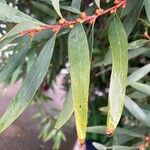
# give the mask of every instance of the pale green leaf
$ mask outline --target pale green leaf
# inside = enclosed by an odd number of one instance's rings
[[[150,0],[144,0],[144,2],[146,13],[149,21],[150,23]]]
[[[8,5],[1,2],[0,3],[0,15],[1,13],[0,17],[0,21],[12,22],[16,23],[27,22],[27,21],[31,22],[35,24],[43,25],[44,24],[39,21],[30,16],[29,16],[26,14],[25,14],[22,12],[12,7],[8,6]]]
[[[32,98],[38,89],[42,82],[48,70],[50,61],[53,53],[54,43],[55,43],[56,33],[46,44],[33,65],[30,70],[28,74],[27,74],[22,86],[18,93],[6,110],[6,112],[5,112],[0,120],[0,132],[4,131],[17,117],[21,114],[30,103]]]
[[[134,82],[130,84],[131,86],[139,91],[140,91],[148,95],[150,95],[150,86],[146,84],[135,82]]]
[[[60,4],[59,0],[51,0],[53,6],[58,15],[62,18],[63,18],[62,15],[60,11],[60,6],[59,2]]]
[[[72,7],[76,8],[80,10],[81,4],[81,0],[72,0],[71,7]]]
[[[7,63],[4,67],[0,72],[0,81],[2,82],[6,80],[10,77],[12,76],[12,74],[17,68],[25,58],[29,49],[30,44],[31,40],[31,37],[27,36],[25,36],[24,38],[23,36],[23,40],[22,38],[20,42],[16,47],[17,48],[15,48],[17,52],[14,53],[13,56],[9,59]]]
[[[128,130],[128,129],[117,127],[115,133],[115,134],[120,135],[126,135],[134,137],[140,137],[138,138],[144,137],[144,136],[133,131]],[[90,133],[101,134],[105,134],[106,128],[106,126],[94,126],[90,127],[87,127],[87,132]]]
[[[122,112],[124,104],[124,100],[126,88],[127,75],[128,69],[128,46],[127,37],[122,23],[118,17],[116,16],[115,16],[112,21],[109,28],[108,35],[111,49],[112,53],[112,71],[110,85],[109,95],[108,110],[107,127],[107,131],[111,133],[114,131],[118,124],[121,117]]]
[[[132,83],[137,81],[144,77],[146,75],[150,72],[150,64],[148,64],[143,67],[137,70],[128,76],[128,80],[127,85],[132,84]]]
[[[98,8],[100,8],[100,0],[94,0]]]
[[[13,35],[15,36],[11,36],[5,39],[1,40],[0,41],[0,51],[1,51],[5,50],[5,46],[7,46],[7,44],[11,43],[14,39],[18,37],[19,36]]]
[[[76,124],[78,136],[79,140],[85,140],[86,132],[87,121],[88,109],[88,93],[89,89],[90,71],[90,60],[88,44],[85,32],[83,27],[81,24],[77,24],[71,31],[69,35],[68,46],[69,59],[70,67],[71,83],[72,91],[72,95],[74,107]]]
[[[71,88],[68,92],[68,94],[65,101],[63,109],[60,114],[57,120],[54,128],[59,129],[67,122],[73,113],[74,109],[73,111],[73,103],[72,99]]]
[[[92,143],[94,147],[98,150],[107,150],[107,147],[105,145],[98,143],[94,142]]]
[[[138,120],[142,122],[148,126],[150,127],[150,118],[149,120],[150,116],[150,111],[146,110],[144,110],[137,105],[130,97],[126,96],[125,99],[125,106],[130,113]]]

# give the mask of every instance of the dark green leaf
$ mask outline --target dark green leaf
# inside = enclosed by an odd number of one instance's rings
[[[38,89],[42,82],[48,70],[50,61],[53,53],[54,43],[55,43],[56,33],[46,44],[41,52],[33,65],[30,70],[25,79],[21,88],[16,96],[8,107],[6,111],[0,120],[0,132],[4,131],[17,117],[21,114],[30,103],[32,98]]]
[[[146,13],[149,21],[150,23],[150,0],[144,0],[144,6],[145,4]]]
[[[127,16],[125,20],[124,21],[124,25],[127,35],[131,35],[130,34],[134,28],[136,24],[140,13],[143,5],[143,0],[138,0],[138,3],[137,1],[135,7],[132,7],[132,9],[128,15]]]

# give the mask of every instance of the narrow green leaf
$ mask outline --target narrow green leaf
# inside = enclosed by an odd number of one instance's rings
[[[128,80],[127,85],[132,84],[132,83],[137,81],[144,77],[146,75],[150,72],[150,64],[148,64],[143,67],[137,70],[128,76]]]
[[[18,36],[16,35],[25,30],[27,30],[37,28],[40,26],[35,24],[34,24],[30,22],[23,22],[18,24],[14,27],[14,28],[9,31],[5,36],[0,39],[0,41],[2,41],[7,38],[9,37],[16,36]]]
[[[43,25],[44,24],[39,21],[31,17],[16,9],[12,7],[8,6],[8,5],[1,2],[0,3],[0,15],[1,13],[0,18],[1,21],[11,22],[18,23],[25,22],[29,21],[35,24]]]
[[[122,113],[124,102],[125,93],[126,87],[127,76],[128,68],[128,46],[127,37],[122,23],[118,17],[116,16],[115,16],[112,21],[109,28],[108,34],[110,45],[112,52],[112,72],[111,77],[109,95],[108,109],[107,127],[107,131],[105,132],[111,133],[114,131],[118,124]]]
[[[124,128],[121,128],[117,127],[116,130],[115,134],[120,135],[126,135],[134,137],[139,137],[140,138],[145,136],[142,135],[137,133]],[[106,126],[93,126],[91,127],[87,127],[87,132],[90,133],[101,134],[105,134],[106,128]]]
[[[116,145],[115,145],[110,148],[113,150],[133,150],[137,149],[137,147],[133,147],[129,146],[131,147],[128,146]]]
[[[67,10],[74,13],[79,14],[82,12],[78,9],[74,7],[66,6],[62,6],[61,4],[60,8],[66,10]]]
[[[137,105],[130,97],[126,96],[125,99],[125,106],[130,113],[138,120],[142,122],[148,126],[150,127],[150,118],[149,120],[150,116],[150,111],[146,110],[144,110]]]
[[[94,0],[98,8],[100,8],[100,0]]]
[[[71,7],[72,7],[76,8],[80,10],[81,4],[81,0],[72,0]]]
[[[16,47],[16,51],[18,51],[18,52],[13,54],[13,55],[8,61],[8,62],[0,72],[0,80],[1,82],[6,80],[10,78],[8,77],[11,77],[13,72],[14,72],[21,63],[24,60],[29,49],[30,44],[31,40],[31,37],[27,36],[25,36],[24,38],[23,36],[23,40],[22,38],[20,42]]]
[[[144,2],[146,13],[149,21],[150,23],[150,0],[144,0]]]
[[[60,11],[60,6],[59,2],[60,4],[59,0],[51,0],[53,6],[58,15],[62,18],[63,18],[62,15]]]
[[[0,0],[0,2],[6,4],[6,1],[4,0]]]
[[[0,120],[0,132],[4,131],[17,117],[21,114],[30,103],[32,98],[38,89],[42,82],[48,70],[50,61],[53,53],[53,50],[56,37],[56,33],[46,44],[41,52],[33,65],[30,70],[25,79],[21,88],[16,96],[8,107],[6,111]]]
[[[140,47],[142,48],[133,49],[128,52],[128,60],[132,60],[131,59],[136,57],[140,55],[150,51],[150,48]],[[104,61],[102,61],[94,65],[96,67],[98,67],[104,65],[106,66],[111,64],[112,63],[111,52],[112,51],[108,51],[108,53],[107,53],[105,58]]]
[[[142,8],[143,4],[143,0],[138,0],[138,1],[135,6],[136,7],[132,7],[132,9],[128,15],[127,16],[125,20],[124,21],[124,25],[127,35],[131,35],[130,34],[134,28],[136,24]]]
[[[7,38],[2,40],[2,42],[0,39],[0,51],[3,51],[5,46],[10,43],[16,38],[17,38],[16,34],[15,36],[11,36]]]
[[[132,82],[134,83],[130,84],[131,86],[139,91],[140,91],[148,95],[150,95],[150,86],[146,84],[136,82]]]
[[[92,143],[94,147],[98,150],[107,150],[107,147],[105,145],[98,143],[94,142]]]
[[[127,7],[126,5],[125,9],[122,9],[121,18],[125,16],[130,13],[131,10],[135,7],[136,7],[137,3],[137,1],[129,0],[127,2]]]
[[[73,100],[72,99],[71,88],[68,92],[68,94],[65,101],[63,109],[60,114],[58,118],[54,128],[59,129],[67,122],[73,113],[74,109],[73,111]]]
[[[82,143],[85,139],[86,133],[87,120],[88,106],[88,92],[89,88],[90,72],[90,60],[88,44],[85,32],[83,26],[80,24],[78,24],[78,26],[77,24],[73,30],[72,29],[69,35],[68,46],[69,59],[70,67],[71,82],[72,92],[73,101],[75,114],[76,123],[78,138]]]
[[[128,49],[129,50],[131,50],[139,48],[145,45],[149,40],[144,39],[140,39],[135,41],[134,41],[130,43],[129,42]]]

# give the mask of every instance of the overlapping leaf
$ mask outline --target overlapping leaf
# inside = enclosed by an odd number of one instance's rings
[[[0,132],[1,132],[7,128],[25,109],[30,103],[33,96],[38,89],[42,82],[48,70],[50,61],[53,53],[54,43],[55,43],[56,33],[46,44],[41,52],[33,65],[30,70],[26,77],[20,90],[16,96],[8,107],[6,111],[0,120]]]
[[[150,111],[146,110],[144,110],[137,105],[130,97],[126,96],[125,101],[125,106],[130,113],[138,120],[142,122],[148,126],[150,127],[150,120],[149,119],[150,115]]]
[[[39,21],[30,16],[29,16],[18,10],[14,8],[7,5],[7,4],[0,2],[0,15],[1,13],[0,17],[0,21],[12,22],[16,23],[27,22],[27,21],[31,22],[35,24],[43,25],[44,24]]]
[[[146,13],[149,21],[150,23],[150,1],[148,0],[144,0],[144,6],[145,4]]]
[[[124,104],[124,100],[126,87],[127,76],[128,68],[128,45],[127,38],[123,25],[120,20],[117,16],[114,16],[114,17],[110,25],[108,33],[109,40],[112,53],[112,71],[110,85],[109,95],[109,99],[108,106],[109,106],[107,122],[107,131],[109,134],[114,132],[114,131],[118,124],[121,117],[122,112]]]
[[[31,40],[31,37],[27,36],[23,37],[23,39],[21,39],[20,43],[17,45],[15,49],[16,51],[12,57],[11,57],[6,65],[0,72],[0,80],[1,82],[6,80],[10,78],[8,77],[11,77],[12,74],[21,63],[25,58],[29,49],[30,44]]]
[[[70,67],[71,82],[72,92],[73,101],[75,114],[76,125],[78,137],[81,143],[84,142],[86,134],[87,119],[88,107],[88,92],[89,88],[90,70],[90,60],[88,44],[85,32],[82,25],[79,24],[75,26],[75,27],[70,33],[69,35],[68,46],[69,59]]]
[[[135,6],[136,7],[132,7],[132,9],[128,15],[127,16],[125,20],[124,21],[124,25],[127,35],[131,35],[130,34],[134,28],[136,24],[142,8],[143,4],[143,0],[138,0],[138,1]]]
[[[68,92],[68,94],[65,101],[63,109],[60,114],[58,118],[54,128],[59,129],[66,123],[73,113],[74,109],[73,108],[73,100],[72,99],[71,88]]]
[[[60,7],[59,0],[51,0],[53,6],[56,11],[61,18],[63,18],[61,12],[60,11]]]

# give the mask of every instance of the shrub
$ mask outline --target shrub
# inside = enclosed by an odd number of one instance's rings
[[[13,83],[20,78],[24,78],[21,88],[6,110],[0,120],[0,132],[4,131],[26,108],[30,104],[33,98],[35,103],[39,103],[38,99],[45,101],[43,94],[43,88],[49,86],[56,77],[65,64],[69,62],[69,79],[72,81],[67,83],[69,85],[67,97],[62,110],[57,118],[54,126],[50,123],[52,118],[48,115],[44,118],[41,114],[36,114],[35,118],[40,117],[45,124],[41,134],[46,141],[52,138],[55,142],[54,149],[58,149],[60,145],[61,139],[65,140],[64,134],[60,128],[66,123],[73,113],[75,114],[75,120],[78,139],[80,144],[84,144],[86,139],[90,139],[93,143],[94,147],[98,149],[130,149],[145,148],[149,146],[150,142],[149,132],[150,122],[149,100],[150,90],[149,82],[150,62],[150,48],[149,43],[150,37],[148,33],[150,25],[150,0],[107,0],[84,1],[78,0],[67,0],[61,1],[57,0],[19,1],[18,6],[20,10],[14,8],[8,5],[5,0],[0,0],[0,21],[7,22],[7,26],[12,29],[0,39],[0,49],[2,54],[7,51],[13,51],[13,55],[8,59],[4,60],[5,64],[0,73],[0,81],[6,84]],[[30,9],[30,16],[22,12]],[[99,134],[106,134],[104,137]]]

